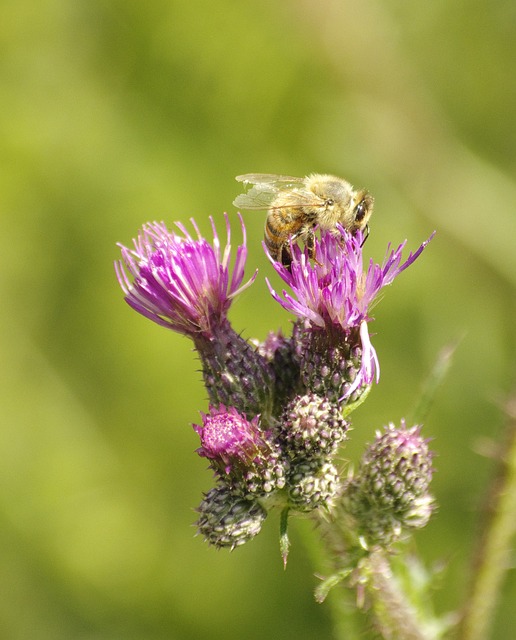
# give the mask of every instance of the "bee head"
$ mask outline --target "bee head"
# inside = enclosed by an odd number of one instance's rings
[[[365,189],[355,191],[351,184],[345,180],[329,175],[312,174],[308,176],[306,185],[319,199],[317,222],[323,228],[333,228],[338,222],[351,233],[366,229],[373,207],[373,198]]]

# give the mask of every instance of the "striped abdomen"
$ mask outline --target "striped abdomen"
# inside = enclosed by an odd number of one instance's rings
[[[305,214],[301,207],[283,207],[281,208],[271,208],[267,217],[264,232],[264,240],[267,248],[272,258],[282,262],[285,266],[289,266],[291,262],[290,249],[288,245],[290,240],[306,236],[313,224],[306,224]]]

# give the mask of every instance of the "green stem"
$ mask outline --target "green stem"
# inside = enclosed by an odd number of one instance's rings
[[[488,503],[489,507],[485,529],[480,542],[474,566],[474,574],[459,633],[460,640],[484,640],[488,635],[502,582],[505,574],[508,569],[511,552],[511,542],[516,532],[516,396],[507,405],[508,420],[506,445],[501,449],[506,453],[500,459],[499,468]]]
[[[365,589],[369,597],[379,631],[386,640],[430,640],[429,636],[423,632],[414,610],[394,577],[385,552],[381,549],[370,552],[363,569],[367,577],[365,584]]]
[[[335,513],[333,517],[318,517],[318,530],[325,545],[328,557],[332,559],[336,572],[316,589],[316,598],[320,603],[331,588],[342,581],[344,588],[339,585],[332,592],[332,604],[338,599],[338,605],[333,607],[334,613],[336,637],[348,640],[359,637],[356,616],[357,610],[367,607],[371,609],[375,619],[375,625],[383,640],[432,640],[422,629],[422,625],[415,610],[392,572],[387,553],[382,548],[367,550],[361,546],[352,534],[353,529],[344,518]],[[350,607],[350,594],[355,590],[354,616]]]
[[[290,541],[288,535],[288,524],[289,508],[284,508],[281,514],[280,521],[280,551],[283,561],[284,569],[286,569],[287,562],[290,546]]]

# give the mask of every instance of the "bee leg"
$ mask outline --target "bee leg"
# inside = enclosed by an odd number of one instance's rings
[[[307,234],[305,245],[307,248],[310,259],[312,259],[317,266],[321,266],[321,263],[316,259],[315,254],[315,234],[313,229],[308,229]]]
[[[290,270],[292,262],[292,256],[291,247],[297,240],[302,234],[301,230],[296,233],[292,234],[287,242],[283,244],[281,248],[280,255],[281,262],[283,266]]]
[[[315,260],[315,235],[313,231],[313,229],[309,229],[306,233],[306,239],[305,246],[307,247],[308,253],[310,258]]]
[[[281,264],[289,270],[291,269],[292,260],[292,256],[288,245],[284,244],[281,248],[280,253],[280,258]]]

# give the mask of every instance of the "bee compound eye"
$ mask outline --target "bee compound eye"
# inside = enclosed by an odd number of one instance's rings
[[[355,220],[359,222],[362,221],[367,212],[367,208],[364,202],[362,201],[356,206],[355,211]]]

